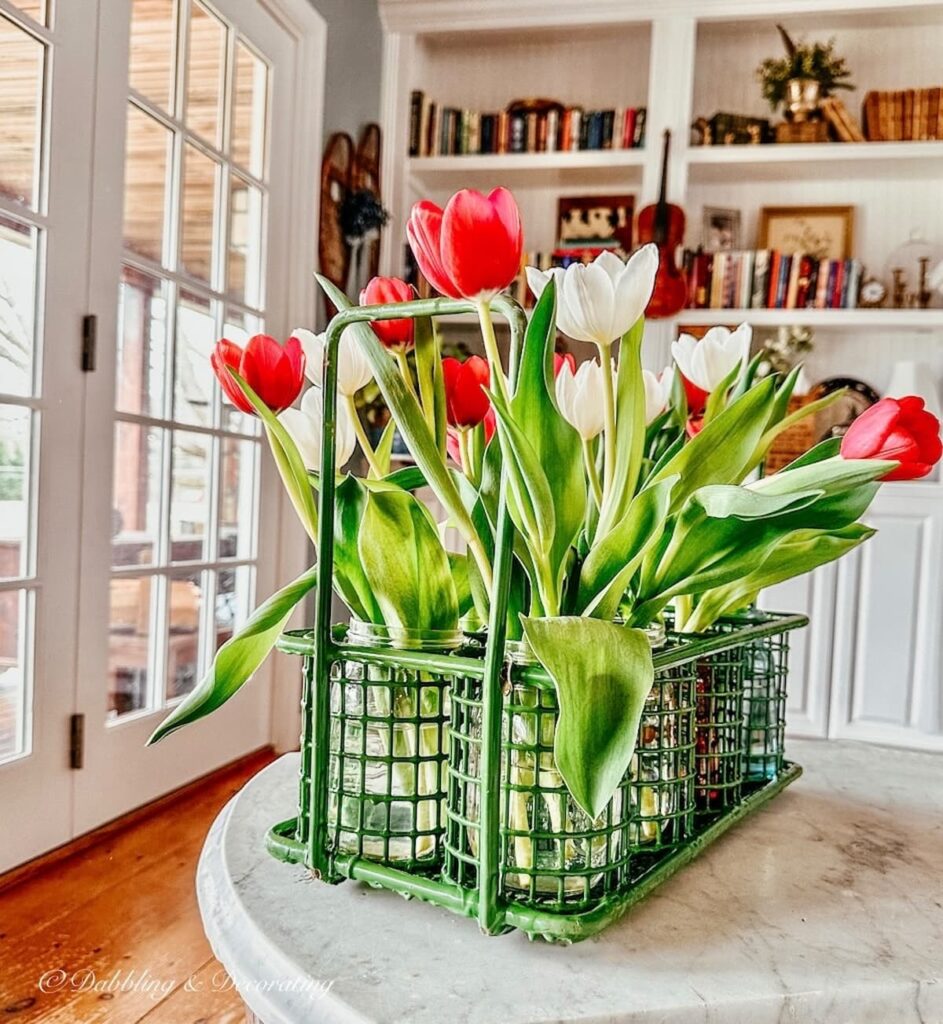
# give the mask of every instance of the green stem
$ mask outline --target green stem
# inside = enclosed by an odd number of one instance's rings
[[[591,441],[584,439],[582,443],[583,447],[584,462],[592,493],[597,509],[601,508],[603,495]]]
[[[546,617],[551,617],[559,614],[559,604],[556,589],[546,557],[539,557],[534,560],[535,569],[537,576],[537,584]]]
[[[477,304],[479,318],[484,345],[491,371],[492,385],[497,387],[498,392],[508,405],[510,398],[506,379],[503,370],[491,315],[490,305],[487,300],[481,300]]]
[[[357,410],[353,395],[345,395],[344,397],[357,439],[370,468],[378,479],[385,475],[384,471],[378,462],[373,448],[364,429]]]
[[[464,428],[458,428],[457,432],[458,436],[460,458],[462,471],[465,476],[473,486],[477,487],[479,483],[475,469],[475,461],[472,454],[472,431]]]
[[[600,353],[603,377],[605,426],[604,424],[604,481],[603,488],[604,500],[611,500],[611,492],[615,469],[616,447],[616,422],[614,384],[611,357],[611,344],[607,345],[596,343]]]
[[[418,401],[405,348],[401,346],[397,346],[394,350],[396,359],[398,365],[402,376],[409,390]]]

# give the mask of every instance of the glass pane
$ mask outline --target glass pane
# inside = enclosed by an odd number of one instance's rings
[[[179,431],[173,433],[172,466],[172,484],[170,514],[170,543],[171,561],[197,561],[206,557],[206,538],[209,502],[209,485],[210,439],[205,435]]]
[[[167,304],[164,284],[157,279],[128,267],[123,267],[119,296],[119,317],[116,396],[116,406],[119,411],[160,417],[164,415],[165,368],[167,364]]]
[[[172,577],[169,581],[169,628],[166,685],[166,700],[172,700],[191,691],[198,680],[200,671],[200,614],[203,588],[202,573],[198,571],[184,576]]]
[[[223,328],[223,337],[243,346],[251,335],[262,332],[263,324],[262,319],[233,309],[227,311]],[[222,429],[240,433],[256,435],[260,432],[260,424],[256,417],[247,415],[236,409],[224,398],[222,402]]]
[[[231,133],[231,154],[233,161],[247,169],[253,176],[262,178],[266,127],[267,68],[264,63],[241,42],[237,42],[235,49],[235,60]]]
[[[13,6],[25,13],[41,24],[46,25],[47,9],[46,0],[12,0]]]
[[[155,581],[152,576],[113,578],[110,585],[109,650],[109,718],[145,708],[148,703],[148,680],[150,660],[151,614]]]
[[[133,104],[129,104],[128,109],[124,207],[124,244],[132,252],[160,263],[163,259],[166,216],[167,170],[171,132],[152,117]]]
[[[33,389],[35,291],[37,261],[36,257],[37,233],[35,229],[21,224],[14,220],[0,215],[0,392],[21,396],[31,394]]]
[[[129,83],[131,87],[164,111],[170,112],[175,68],[176,36],[174,10],[176,0],[133,0],[131,17]]]
[[[248,615],[252,597],[252,570],[250,566],[243,566],[228,570],[220,570],[217,574],[217,583],[215,609],[215,649],[217,649],[232,636],[234,631],[244,623]]]
[[[0,123],[3,127],[3,142],[0,148],[0,194],[6,199],[37,206],[44,66],[44,45],[0,14],[0,67],[4,71],[0,93]]]
[[[263,194],[259,189],[246,183],[234,175],[230,181],[230,201],[227,264],[227,291],[231,296],[249,306],[257,307],[261,305],[260,291],[261,271]]]
[[[30,604],[28,590],[0,592],[0,763],[27,752],[30,732],[27,721],[29,708],[26,647],[28,608]]]
[[[112,563],[115,567],[154,564],[157,558],[161,486],[161,446],[163,431],[156,428],[119,421],[115,428],[115,450],[112,525]]]
[[[181,235],[181,268],[188,273],[205,281],[211,280],[216,218],[218,166],[214,161],[188,143],[185,147]]]
[[[26,575],[28,571],[28,544],[30,520],[30,488],[29,484],[31,411],[20,407],[0,406],[0,578],[14,578]]]
[[[181,290],[177,311],[177,325],[175,359],[174,419],[181,423],[213,426],[213,398],[215,377],[209,360],[217,339],[215,322],[210,301]]]
[[[226,29],[222,22],[196,3],[191,4],[187,78],[187,98],[186,121],[187,127],[217,147],[220,145],[221,125],[221,102],[223,94],[223,74],[225,62]]]
[[[257,442],[224,438],[221,443],[221,468],[218,540],[220,558],[251,558],[254,533],[255,490],[256,486],[255,473]]]

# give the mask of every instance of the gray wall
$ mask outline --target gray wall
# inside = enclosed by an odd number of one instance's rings
[[[348,131],[356,143],[362,123],[378,120],[381,70],[382,35],[376,0],[311,0],[312,5],[325,19],[328,25],[324,131],[325,139],[335,131]]]

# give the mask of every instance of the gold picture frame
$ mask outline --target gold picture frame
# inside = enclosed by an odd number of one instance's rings
[[[803,253],[818,259],[851,259],[853,252],[854,218],[854,206],[846,205],[826,206],[774,206],[760,208],[757,248],[778,250],[787,254]]]

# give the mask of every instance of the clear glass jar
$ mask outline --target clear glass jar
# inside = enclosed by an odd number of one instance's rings
[[[433,670],[397,663],[395,656],[376,661],[351,653],[331,667],[331,715],[329,827],[340,851],[399,866],[435,866],[440,860],[443,832],[449,710],[448,678]],[[460,647],[464,639],[459,631],[418,631],[351,621],[346,642],[360,648],[446,655]]]

